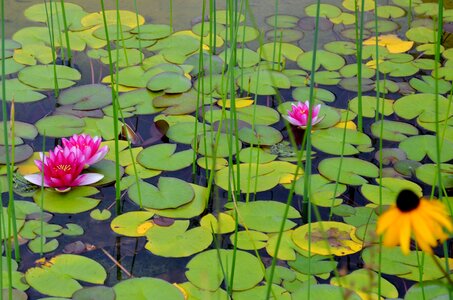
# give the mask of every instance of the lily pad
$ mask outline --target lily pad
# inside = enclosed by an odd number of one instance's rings
[[[211,245],[213,239],[211,230],[207,229],[204,227],[196,227],[188,230],[190,222],[189,220],[177,220],[172,225],[167,227],[163,226],[153,226],[145,233],[148,240],[145,248],[154,254],[165,257],[186,257],[202,251]]]
[[[315,71],[319,69],[322,65],[327,71],[334,71],[339,69],[343,67],[346,63],[343,57],[337,54],[324,50],[317,50],[316,53],[316,58]],[[311,71],[311,67],[313,55],[313,51],[309,51],[302,54],[297,58],[297,63],[302,69],[306,70]]]
[[[95,261],[89,258],[81,256],[69,254],[62,254],[51,259],[41,266],[31,268],[26,272],[25,277],[28,283],[35,289],[42,294],[58,297],[71,297],[74,292],[82,288],[77,280],[97,284],[103,284],[107,276],[103,267]]]
[[[321,161],[318,167],[321,174],[331,180],[336,181],[338,176],[338,182],[353,185],[361,185],[367,183],[367,180],[363,177],[368,177],[375,178],[379,176],[379,169],[373,164],[367,161],[362,160],[355,158],[347,158],[328,158]]]
[[[131,186],[128,191],[129,198],[138,204],[140,204],[147,208],[158,209],[165,209],[178,207],[188,203],[194,199],[194,192],[191,186],[184,181],[176,178],[168,177],[160,177],[158,183],[157,187],[148,183],[141,181],[137,184]],[[140,194],[141,196],[141,204],[140,201]],[[138,185],[140,185],[140,190],[138,186]]]
[[[84,110],[91,110],[104,107],[112,102],[111,97],[111,90],[104,85],[98,84],[94,84],[90,85],[85,85],[72,88],[62,92],[58,99],[58,103],[62,105],[66,105],[73,104],[73,109]]]
[[[266,146],[270,146],[279,143],[283,138],[282,134],[276,129],[272,127],[263,125],[255,125],[254,129],[245,127],[240,130],[238,134],[239,139],[246,143],[256,145]]]
[[[199,254],[190,260],[186,267],[188,269],[185,274],[189,281],[196,286],[202,289],[213,291],[217,290],[225,279],[223,274],[232,274],[233,250],[216,249],[212,249]],[[244,251],[235,250],[236,260],[233,281],[229,283],[233,291],[250,289],[261,281],[263,277],[260,260],[254,256]]]
[[[279,72],[270,70],[259,70],[258,72],[254,72],[249,74],[245,74],[245,78],[240,78],[236,80],[237,84],[243,89],[251,93],[259,95],[274,95],[277,93],[277,89],[289,89],[291,85],[288,77]]]
[[[385,140],[393,141],[398,142],[405,140],[409,135],[418,135],[418,129],[414,126],[410,124],[401,122],[386,120],[382,120],[384,121],[380,121],[374,122],[371,126],[371,131],[374,137],[380,137]],[[383,127],[382,136],[381,135],[381,126]]]
[[[393,106],[394,100],[379,98],[378,104],[376,101],[376,97],[366,96],[362,96],[362,116],[372,118],[378,113],[382,113],[382,102],[384,102],[384,107],[383,113],[386,117],[393,113]],[[349,101],[349,109],[354,112],[358,114],[358,97],[356,97]]]
[[[417,117],[419,121],[424,122],[436,122],[435,114],[435,110],[436,104],[435,95],[433,94],[419,93],[421,94],[415,94],[402,97],[395,102],[394,107],[395,113],[399,116],[405,119],[411,119]],[[443,121],[453,115],[453,108],[448,104],[448,100],[444,97],[442,95],[438,95],[438,107],[439,113],[438,117],[439,121]],[[450,106],[450,111],[447,110]]]
[[[192,86],[191,81],[186,77],[182,75],[176,73],[170,72],[163,72],[153,77],[148,81],[147,86],[148,89],[154,92],[161,91],[172,94],[183,93],[189,90]]]
[[[436,162],[439,160],[439,162],[446,162],[453,159],[453,142],[446,140],[441,141],[442,147],[440,150],[440,159],[437,157],[436,144],[436,137],[431,135],[419,135],[411,137],[404,140],[400,143],[399,148],[405,151],[409,159],[413,160],[420,161],[427,155],[432,161]]]
[[[361,152],[359,149],[367,148],[371,147],[371,139],[365,134],[354,130],[338,128],[331,128],[324,130],[317,130],[312,134],[312,138],[313,146],[326,153],[340,155],[340,154],[347,155],[353,155]],[[344,134],[344,140],[342,139]]]
[[[5,98],[7,101],[11,101],[14,99],[15,103],[29,103],[38,101],[47,97],[44,94],[37,92],[36,89],[28,85],[24,84],[16,78],[12,79],[8,79],[4,81],[6,86],[5,93],[6,93]],[[0,80],[0,99],[2,99],[3,90],[2,85]]]
[[[315,87],[313,90],[313,95],[315,99],[320,101],[327,102],[334,102],[336,97],[333,93],[326,89],[318,88]],[[292,93],[293,98],[296,100],[303,102],[307,101],[309,98],[310,92],[310,88],[308,87],[299,87],[295,89],[294,89]]]
[[[417,178],[423,182],[429,185],[435,186],[438,182],[437,175],[437,164],[424,164],[416,169],[415,173]],[[440,163],[441,180],[443,184],[443,187],[447,188],[453,188],[453,164],[448,164]]]
[[[138,162],[145,167],[151,169],[170,171],[174,171],[182,169],[188,166],[192,163],[193,154],[193,150],[189,149],[175,153],[177,145],[175,144],[159,144],[147,148],[140,152],[137,157],[137,162]]]
[[[145,211],[130,211],[132,212],[127,212],[120,215],[114,218],[111,223],[111,228],[115,233],[126,236],[131,237],[135,237],[144,236],[146,231],[138,231],[139,227],[143,227],[145,223],[149,228],[154,225],[148,220],[154,215],[154,213]]]
[[[51,90],[57,87],[63,89],[74,85],[77,81],[81,79],[81,75],[79,71],[75,69],[66,66],[60,65],[38,65],[34,66],[30,66],[21,70],[18,74],[18,79],[23,83],[41,90]],[[54,66],[56,71],[56,78],[54,72]],[[57,86],[55,84],[56,81]]]
[[[134,278],[122,281],[118,283],[113,287],[116,296],[115,300],[143,299],[141,300],[150,299],[164,299],[185,300],[184,296],[179,289],[175,286],[164,280],[157,278],[143,277],[141,278]]]
[[[197,94],[192,90],[188,90],[190,91],[184,93],[178,94],[167,94],[155,97],[152,102],[153,106],[159,109],[163,109],[162,113],[170,115],[178,115],[189,114],[195,111],[201,104],[197,102]]]
[[[315,285],[311,285],[309,291],[306,285],[292,294],[295,299],[306,300],[313,299],[319,297],[321,299],[328,300],[343,299],[347,297],[350,300],[358,300],[363,299],[353,291],[345,288],[327,284],[317,284]]]
[[[238,203],[237,211],[239,224],[250,229],[265,232],[279,232],[283,219],[282,217],[284,213],[286,204],[275,201],[264,201],[260,200],[247,203]],[[285,221],[284,230],[288,230],[294,227],[297,224],[288,219],[298,218],[301,217],[298,211],[291,206],[289,208],[288,218]],[[229,214],[235,215],[231,210]]]
[[[256,250],[264,248],[267,244],[268,236],[264,233],[257,231],[248,230],[244,231],[238,231],[236,239],[235,234],[230,234],[230,242],[238,248],[244,250]]]
[[[340,198],[337,198],[346,191],[347,187],[346,185],[338,183],[334,183],[330,181],[324,177],[318,174],[312,174],[310,180],[310,189],[309,194],[311,203],[319,206],[328,207],[334,207],[339,205],[344,201]],[[299,195],[304,195],[304,177],[298,179],[295,186],[295,193]]]
[[[33,155],[33,149],[28,144],[25,144],[14,147],[14,151],[15,155],[14,156],[14,162],[16,163],[21,162],[26,160],[31,156]],[[6,164],[6,154],[7,150],[5,146],[0,146],[0,164]],[[11,154],[13,152],[11,151],[12,147],[10,146],[8,149],[10,159],[10,163],[12,158]]]
[[[100,200],[95,199],[89,197],[96,194],[100,191],[93,187],[88,187],[84,186],[75,188],[70,191],[65,193],[61,193],[54,190],[46,189],[43,192],[43,196],[45,200],[43,203],[43,209],[50,212],[55,213],[59,213],[74,214],[79,213],[90,210],[95,207],[99,204]],[[39,205],[41,202],[41,192],[39,189],[33,196],[34,201]]]
[[[74,116],[64,115],[56,115],[52,116],[45,117],[39,120],[35,125],[41,135],[48,137],[66,137],[70,136],[74,134],[81,134],[85,126],[85,123],[83,119]]]
[[[423,197],[422,189],[420,186],[410,181],[404,179],[390,178],[381,178],[381,188],[377,185],[366,184],[362,185],[361,189],[361,193],[370,201],[376,204],[381,205],[390,205],[394,204],[396,200],[399,193],[403,190],[407,189],[412,191],[419,197]],[[380,194],[380,190],[382,190],[382,202],[380,202]]]
[[[311,252],[320,255],[330,255],[343,256],[358,252],[362,249],[362,242],[357,238],[355,233],[356,229],[354,226],[339,222],[327,221],[317,222],[311,223],[311,235],[308,231],[309,224],[304,225],[295,229],[293,233],[292,237],[297,246],[305,250],[308,250],[309,239],[311,239]]]

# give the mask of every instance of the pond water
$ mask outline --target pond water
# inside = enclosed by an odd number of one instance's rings
[[[375,24],[374,0],[366,0],[363,16],[352,1],[322,1],[318,33],[315,29],[316,4],[312,1],[283,1],[259,0],[215,2],[215,10],[207,3],[205,18],[201,17],[203,1],[120,1],[119,24],[114,0],[105,3],[107,31],[103,22],[101,1],[81,0],[65,4],[72,58],[69,63],[60,1],[46,6],[40,1],[5,1],[5,79],[8,120],[14,98],[15,167],[14,194],[20,260],[14,264],[3,254],[3,299],[32,299],[266,299],[268,276],[274,276],[269,299],[367,299],[390,298],[415,299],[447,299],[452,293],[444,274],[453,271],[452,238],[434,249],[435,257],[418,251],[413,241],[409,255],[404,255],[398,247],[381,247],[375,226],[380,212],[393,204],[401,190],[409,189],[419,197],[431,195],[441,198],[451,215],[453,204],[453,128],[451,42],[453,11],[451,1],[446,1],[438,67],[435,61],[438,1],[404,0],[378,1],[378,20]],[[41,150],[50,151],[75,133],[101,137],[110,150],[106,157],[83,172],[101,173],[104,179],[89,186],[77,186],[66,192],[38,188],[23,178],[39,171],[34,162]],[[321,105],[309,138],[312,148],[311,169],[305,169],[306,157],[299,152],[306,130],[288,124],[286,117],[296,101],[307,102],[312,91],[312,105]],[[124,121],[120,117],[119,131],[131,131],[120,136],[118,158],[121,192],[116,191],[114,112],[110,84],[113,80]],[[9,202],[5,147],[0,145],[3,222],[13,215],[5,209]],[[3,223],[1,233],[5,249],[13,229]],[[314,38],[318,38],[315,73],[311,75]],[[436,176],[438,163],[443,190],[439,195]],[[310,187],[304,191],[305,179],[310,171]],[[231,51],[225,51],[225,43],[237,53],[233,61]],[[273,269],[272,262],[278,243],[280,248]],[[291,206],[285,207],[292,188]],[[308,190],[310,205],[302,197]],[[112,49],[109,57],[106,32]],[[436,142],[442,147],[437,158]],[[205,33],[200,51],[201,30]],[[309,82],[316,81],[311,92]],[[357,56],[364,62],[358,67]]]

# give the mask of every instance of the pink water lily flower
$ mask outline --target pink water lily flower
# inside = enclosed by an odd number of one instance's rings
[[[44,156],[40,152],[41,160],[35,160],[36,165],[40,171],[40,173],[23,176],[25,179],[34,184],[41,186],[54,188],[60,192],[67,192],[73,187],[92,184],[102,179],[105,175],[94,173],[87,173],[81,174],[85,166],[85,162],[86,160],[81,150],[75,147],[63,147],[57,146],[54,150],[50,150],[48,156]],[[44,181],[42,177],[42,172],[44,175]]]
[[[100,148],[101,138],[96,136],[92,138],[90,135],[84,134],[78,135],[74,134],[69,140],[63,137],[62,141],[63,145],[68,148],[75,147],[81,150],[85,159],[84,164],[85,162],[85,168],[98,162],[105,157],[109,150],[107,146]]]
[[[291,110],[288,111],[288,115],[284,116],[288,121],[291,124],[302,128],[306,128],[308,124],[308,119],[310,107],[309,101],[303,102],[305,103],[299,102],[296,104],[292,104]],[[312,113],[312,126],[322,121],[323,117],[321,118],[318,117],[321,106],[320,103],[313,108]]]

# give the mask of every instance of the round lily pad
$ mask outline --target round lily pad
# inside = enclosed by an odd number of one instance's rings
[[[175,153],[177,145],[175,144],[159,144],[147,148],[140,152],[137,157],[137,162],[147,168],[152,169],[171,171],[174,171],[182,169],[188,166],[192,163],[193,154],[193,150],[189,149]]]
[[[227,157],[230,153],[231,149],[231,155],[235,155],[237,150],[235,146],[230,149],[229,145],[232,137],[233,141],[235,137],[222,133],[221,132],[218,136],[216,132],[210,131],[205,133],[198,136],[196,140],[196,143],[192,143],[192,146],[196,152],[202,155],[210,157]],[[239,151],[242,147],[242,144],[239,140],[238,143]]]
[[[307,286],[304,286],[296,291],[292,294],[293,298],[298,297],[295,299],[306,300],[313,299],[317,297],[326,300],[333,300],[348,297],[349,300],[358,300],[362,299],[358,294],[350,290],[345,288],[327,284],[318,284],[310,286],[310,290],[307,289]]]
[[[339,196],[345,192],[346,192],[347,186],[343,184],[338,183],[334,183],[322,176],[318,174],[312,174],[310,180],[310,200],[313,204],[324,207],[334,207],[340,205],[343,201]],[[295,193],[300,195],[304,195],[304,178],[302,177],[297,180],[295,187]]]
[[[160,209],[175,208],[188,203],[194,199],[194,192],[191,186],[186,182],[177,178],[167,177],[160,177],[158,181],[157,187],[148,183],[141,181],[137,184],[131,186],[128,191],[128,195],[131,200],[140,205],[139,192],[141,196],[141,205],[147,208]],[[138,185],[140,185],[140,191],[138,186]]]
[[[14,156],[14,162],[16,163],[21,162],[26,160],[33,155],[33,149],[28,144],[24,144],[15,147],[14,150],[15,155]],[[6,154],[7,150],[5,146],[0,146],[0,163],[2,164],[6,164]],[[11,150],[12,148],[11,145],[8,149],[10,162],[11,164],[12,154],[11,156],[12,151]]]
[[[202,251],[211,245],[213,239],[211,230],[207,229],[204,227],[196,227],[188,230],[190,222],[189,220],[178,220],[169,226],[153,226],[145,233],[148,241],[144,247],[154,254],[165,257],[186,257]]]
[[[170,72],[164,72],[153,77],[148,81],[147,86],[148,89],[155,92],[158,91],[164,91],[165,93],[169,93],[174,94],[186,92],[190,89],[192,85],[190,80],[186,77],[182,75],[176,73]]]
[[[343,67],[346,63],[343,57],[337,54],[324,50],[317,50],[316,53],[316,58],[315,71],[319,69],[322,65],[327,71],[334,71],[339,69]],[[302,69],[310,71],[312,62],[313,55],[313,51],[309,51],[302,54],[297,58],[297,63]]]
[[[201,253],[192,258],[187,265],[187,270],[185,274],[189,281],[196,286],[202,289],[213,291],[217,290],[225,279],[224,276],[232,273],[233,250],[227,250],[221,249],[219,250],[213,249]],[[263,277],[260,260],[254,256],[241,250],[237,250],[234,255],[236,260],[234,272],[233,282],[229,282],[233,291],[250,289],[261,281]]]
[[[192,89],[187,92],[178,94],[165,94],[154,98],[152,103],[155,108],[163,109],[162,113],[170,115],[176,115],[189,114],[195,111],[201,103],[197,103],[197,94]]]
[[[41,135],[48,137],[66,137],[70,136],[74,134],[81,134],[85,126],[85,123],[83,119],[74,116],[66,115],[56,115],[52,116],[45,117],[39,120],[35,125]]]
[[[291,85],[288,77],[279,72],[271,70],[260,70],[260,71],[247,74],[243,75],[246,77],[237,79],[237,83],[240,87],[249,92],[254,94],[261,95],[274,95],[277,93],[277,89],[288,89]]]
[[[58,103],[62,105],[67,105],[72,104],[74,109],[83,110],[91,110],[103,107],[112,103],[111,89],[104,85],[100,84],[92,84],[86,85],[79,86],[65,90],[60,94],[58,99]]]
[[[246,143],[256,145],[270,146],[279,143],[283,138],[282,134],[276,129],[272,127],[263,125],[255,125],[254,129],[245,127],[240,130],[238,134],[239,139]]]
[[[272,26],[276,26],[278,28],[290,28],[295,27],[297,23],[299,20],[299,18],[295,16],[289,15],[277,14],[279,15],[274,15],[266,17],[265,21],[268,25]]]
[[[421,181],[429,185],[434,186],[438,184],[437,173],[438,170],[436,164],[424,164],[416,169],[415,173],[417,178]],[[448,188],[453,188],[453,164],[448,164],[442,163],[440,164],[441,180],[443,184],[443,187]]]
[[[426,156],[427,156],[433,161],[446,162],[453,159],[453,142],[445,139],[441,141],[442,147],[440,150],[440,158],[437,157],[436,144],[436,137],[431,135],[419,135],[411,137],[404,140],[400,143],[399,148],[405,151],[409,159],[413,160],[420,161]]]
[[[147,227],[150,227],[154,225],[148,220],[154,215],[154,213],[145,211],[130,211],[132,212],[127,212],[120,215],[114,218],[111,223],[111,229],[116,233],[122,235],[131,237],[135,237],[144,236],[146,231],[139,232],[139,228],[148,225]]]
[[[384,121],[380,121],[374,122],[371,126],[371,131],[373,135],[377,137],[381,137],[381,125],[383,128],[382,135],[382,139],[387,140],[399,142],[405,140],[408,135],[418,135],[418,129],[414,126],[410,124],[401,122],[386,120],[382,120]]]
[[[57,297],[71,297],[74,292],[82,288],[78,280],[95,284],[103,284],[107,276],[103,267],[95,261],[89,258],[81,256],[69,254],[62,254],[49,260],[46,265],[31,268],[26,272],[25,277],[29,285],[42,294]]]
[[[267,245],[268,236],[264,233],[257,231],[248,230],[244,231],[239,231],[237,234],[237,238],[235,238],[235,234],[230,234],[230,242],[240,249],[247,250],[257,250],[263,248]]]
[[[75,84],[75,81],[81,80],[81,75],[79,71],[70,67],[61,65],[37,65],[33,66],[30,66],[21,70],[18,74],[18,79],[23,83],[31,86],[41,90],[49,90],[53,89],[57,87],[61,89],[69,87]],[[54,75],[54,66],[56,71],[56,78]],[[58,86],[54,85],[56,80],[57,85]]]
[[[326,153],[340,155],[340,154],[347,155],[351,155],[359,153],[361,148],[367,148],[371,147],[371,139],[365,134],[354,130],[338,128],[330,128],[328,129],[315,131],[312,135],[313,146],[317,148]],[[344,140],[342,139],[344,134]]]
[[[122,281],[116,284],[113,288],[116,296],[115,300],[141,299],[145,294],[147,298],[154,299],[164,299],[185,300],[184,296],[179,289],[175,286],[164,280],[158,278],[143,277],[139,278],[134,278]]]
[[[325,102],[331,102],[335,101],[335,95],[330,91],[326,89],[318,88],[315,87],[313,90],[313,95],[315,99],[315,100],[319,100]],[[299,87],[295,89],[294,89],[292,93],[293,98],[296,100],[303,102],[307,101],[309,99],[310,91],[310,87]]]
[[[395,113],[399,116],[405,119],[410,119],[414,118],[418,116],[418,120],[422,122],[436,122],[435,114],[436,100],[434,94],[420,93],[405,96],[400,98],[395,102],[394,107]],[[439,113],[438,117],[439,121],[444,120],[453,115],[453,109],[449,105],[447,99],[441,95],[438,95],[438,107]],[[448,111],[449,106],[451,111]]]
[[[24,84],[16,78],[12,79],[6,79],[5,82],[6,89],[5,90],[5,98],[7,101],[11,101],[14,99],[15,103],[29,103],[38,101],[47,97],[45,95],[38,92],[32,87],[28,85]],[[2,99],[3,89],[2,85],[0,83],[0,99]]]
[[[375,178],[379,176],[379,169],[373,164],[367,161],[362,160],[355,158],[351,158],[348,157],[344,158],[328,158],[321,161],[318,167],[321,174],[331,180],[336,181],[338,176],[338,182],[353,185],[361,185],[367,183],[367,180],[363,177],[368,177]]]
[[[59,213],[74,214],[79,213],[90,210],[95,207],[99,204],[100,200],[89,197],[98,193],[100,191],[93,187],[82,186],[84,187],[80,187],[74,188],[68,192],[64,193],[61,193],[54,190],[45,189],[42,196],[44,197],[43,206],[44,210],[54,213]],[[39,189],[33,196],[34,201],[39,205],[41,202],[41,192]]]
[[[309,224],[304,225],[299,227],[294,230],[292,237],[297,246],[305,250],[308,250],[308,240],[311,239],[311,252],[316,254],[325,255],[330,255],[343,256],[358,252],[362,249],[362,242],[357,238],[355,233],[356,229],[354,226],[340,222],[326,221],[322,221],[320,222],[315,222],[311,224],[311,235],[308,231]]]
[[[390,205],[394,204],[396,200],[399,193],[403,190],[408,189],[414,192],[418,197],[422,197],[422,190],[420,186],[410,181],[404,179],[390,178],[381,178],[381,188],[377,185],[365,184],[361,186],[361,191],[365,198],[372,202],[376,204],[386,205]],[[382,203],[380,203],[380,196],[380,191],[382,191]]]

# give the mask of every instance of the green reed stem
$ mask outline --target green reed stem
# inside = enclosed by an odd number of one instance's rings
[[[357,44],[356,42],[357,54],[357,69],[358,91],[358,122],[357,126],[359,132],[363,132],[362,107],[362,60],[363,38],[363,33],[364,11],[364,6],[365,0],[361,0],[360,17],[360,23],[358,17],[358,8],[357,1],[355,1],[355,5],[356,27],[356,37]],[[358,31],[358,26],[360,27]]]
[[[42,258],[44,251],[43,252],[44,245],[44,211],[43,207],[44,201],[44,180],[45,176],[44,172],[44,168],[42,168],[41,171],[41,176],[40,197],[40,255]],[[46,146],[46,133],[45,129],[43,135],[42,156],[41,162],[43,166],[44,165],[44,161]]]
[[[109,66],[110,77],[112,86],[111,87],[112,98],[113,114],[113,125],[115,140],[114,144],[115,158],[115,179],[116,177],[115,186],[116,214],[118,215],[121,214],[121,200],[120,177],[119,152],[119,146],[118,137],[119,133],[118,124],[118,110],[119,106],[118,101],[118,94],[117,89],[114,88],[113,63],[109,35],[105,13],[105,9],[104,0],[100,0],[101,5],[101,9],[103,17],[103,23],[105,31],[106,36]],[[118,15],[119,13],[118,6],[118,0],[116,0]]]
[[[380,89],[380,85],[379,54],[379,48],[378,44],[379,39],[378,20],[378,4],[376,0],[375,4],[374,9],[375,16],[374,14],[375,37],[375,44],[376,65],[376,108],[379,107]],[[375,121],[379,120],[378,119],[378,113],[376,113],[375,117]],[[382,109],[382,115],[384,111]]]
[[[423,281],[424,263],[425,255],[423,251],[422,254],[421,260],[420,262],[420,257],[417,243],[415,243],[416,251],[416,255],[418,268],[419,274],[419,283],[422,293],[423,300],[426,300],[425,289],[424,283]]]
[[[48,27],[49,41],[50,39],[50,45],[52,52],[53,67],[54,85],[54,89],[55,97],[58,98],[59,93],[59,89],[57,77],[56,62],[56,54],[54,38],[53,29],[53,25],[52,7],[52,3],[50,0],[49,6],[51,11],[49,16],[49,14],[46,0],[44,0],[44,4],[46,15]],[[49,25],[50,22],[50,27]]]
[[[272,69],[274,70],[275,57],[276,53],[277,34],[278,15],[278,0],[275,0],[274,3],[275,10],[274,13],[274,23],[273,42],[273,46],[272,63],[273,61]]]
[[[138,14],[139,16],[137,2],[138,1],[134,0],[134,7],[136,20],[137,28],[137,36],[140,37],[140,28]],[[136,39],[138,40],[139,49],[140,53],[144,53],[143,52],[142,49],[141,38]],[[143,56],[140,54],[140,64],[143,65]]]
[[[69,33],[67,22],[66,14],[65,9],[65,5],[64,0],[61,0],[62,17],[63,17],[64,30],[66,42],[67,50],[67,57],[69,65],[71,64],[72,57],[72,53],[70,44]]]
[[[169,20],[171,29],[173,30],[173,0],[170,0],[169,3]]]

